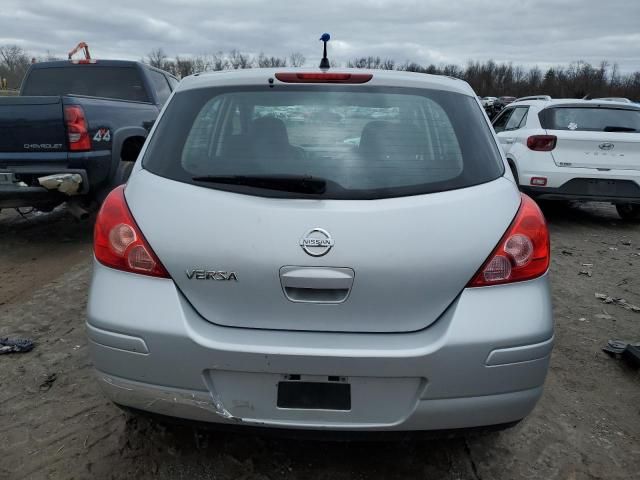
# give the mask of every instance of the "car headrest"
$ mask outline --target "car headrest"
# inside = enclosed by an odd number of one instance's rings
[[[377,156],[415,155],[421,152],[424,148],[424,135],[421,134],[417,127],[409,123],[397,123],[386,121],[371,121],[365,125],[362,132],[360,141],[359,150],[362,154]]]
[[[271,116],[266,116],[253,120],[252,125],[251,132],[255,142],[261,146],[268,145],[274,147],[290,146],[286,126],[282,120]]]

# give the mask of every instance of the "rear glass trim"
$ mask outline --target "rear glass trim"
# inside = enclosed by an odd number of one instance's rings
[[[161,177],[202,187],[249,195],[276,198],[334,199],[341,200],[366,200],[412,196],[460,189],[490,182],[504,175],[504,164],[489,125],[485,121],[480,108],[472,97],[462,94],[439,90],[417,88],[364,86],[356,88],[358,93],[372,93],[418,95],[428,99],[432,96],[455,96],[461,100],[448,98],[447,102],[453,102],[455,112],[445,111],[447,115],[462,112],[470,118],[458,118],[453,126],[457,139],[461,144],[464,169],[460,175],[446,180],[387,188],[370,188],[346,189],[328,179],[326,192],[318,194],[266,189],[245,185],[213,184],[196,180],[183,166],[181,159],[193,125],[205,104],[220,95],[257,92],[269,95],[272,91],[291,92],[354,92],[354,86],[330,85],[285,85],[273,87],[264,86],[213,87],[188,90],[176,93],[158,123],[142,161],[143,168]],[[190,111],[186,104],[191,101],[194,106]],[[468,100],[468,106],[462,103]]]

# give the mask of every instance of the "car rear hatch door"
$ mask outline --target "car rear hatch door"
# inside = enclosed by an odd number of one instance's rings
[[[132,177],[125,193],[131,211],[150,244],[185,297],[203,318],[218,325],[264,329],[347,332],[403,332],[420,330],[434,322],[457,297],[489,255],[515,216],[521,198],[512,183],[502,178],[474,187],[424,195],[376,200],[322,200],[267,198],[222,191],[169,180],[142,170]]]
[[[559,166],[577,168],[616,169],[625,170],[640,170],[640,133],[568,131],[559,131],[549,130],[548,133],[557,136],[557,143],[555,149],[551,152],[555,163]]]
[[[17,96],[0,98],[0,153],[28,153],[59,152],[66,151],[66,134],[63,116],[63,108],[61,98],[56,96],[32,97]]]
[[[557,136],[557,143],[551,153],[556,164],[561,167],[632,170],[640,170],[640,110],[632,107],[614,106],[607,104],[586,105],[582,103],[546,109],[540,114],[541,124],[548,134]]]

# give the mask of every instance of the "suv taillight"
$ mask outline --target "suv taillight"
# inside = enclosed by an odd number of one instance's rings
[[[64,116],[68,135],[69,149],[72,151],[85,151],[91,149],[91,141],[89,135],[88,128],[83,109],[77,105],[69,105],[64,107]]]
[[[535,135],[527,138],[527,147],[532,150],[537,151],[551,151],[555,148],[557,141],[557,137],[553,135]]]
[[[129,272],[164,278],[170,278],[168,273],[151,248],[131,215],[124,196],[124,186],[122,185],[112,191],[105,200],[98,214],[94,229],[94,253],[97,260],[104,265],[112,268]]]
[[[544,216],[535,202],[529,197],[523,194],[521,204],[515,218],[495,249],[468,285],[468,287],[478,287],[509,283],[533,279],[543,275],[549,269],[550,257],[550,243],[548,230]]]

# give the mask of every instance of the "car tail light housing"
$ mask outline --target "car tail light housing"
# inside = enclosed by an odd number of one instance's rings
[[[88,127],[83,109],[78,105],[69,105],[64,107],[64,117],[67,131],[69,147],[70,151],[85,151],[91,149],[91,140],[89,136]]]
[[[332,83],[355,84],[359,84],[366,83],[373,78],[373,74],[345,73],[335,73],[317,72],[315,73],[276,73],[275,76],[279,81],[287,83]]]
[[[168,273],[149,245],[135,221],[127,205],[124,195],[124,186],[122,185],[112,191],[105,200],[97,216],[94,231],[94,253],[97,260],[104,265],[118,270],[163,278],[170,278]]]
[[[534,135],[527,138],[527,147],[534,151],[552,151],[556,147],[557,139],[556,135]]]
[[[510,283],[534,279],[545,274],[549,267],[550,259],[550,241],[546,221],[538,205],[529,197],[522,194],[521,205],[511,225],[485,263],[479,270],[467,287],[479,287]]]

